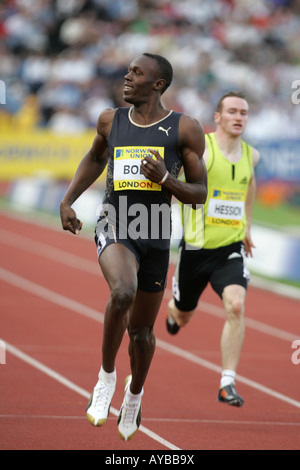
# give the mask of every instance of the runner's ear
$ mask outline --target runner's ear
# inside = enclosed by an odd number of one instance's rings
[[[164,89],[166,82],[164,79],[160,79],[156,81],[154,87],[155,90],[163,92],[161,91]]]
[[[220,114],[219,112],[215,112],[214,115],[214,120],[217,125],[220,121]]]

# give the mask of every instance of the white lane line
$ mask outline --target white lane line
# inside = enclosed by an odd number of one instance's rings
[[[73,391],[87,399],[91,398],[90,397],[90,392],[84,389],[52,369],[40,362],[30,356],[14,346],[6,342],[5,343],[6,349],[9,353],[43,373],[61,384],[67,388]],[[182,450],[152,431],[141,425],[139,429],[141,431],[149,437],[158,442],[167,448],[173,450]],[[118,417],[119,411],[111,406],[110,411],[112,414]]]
[[[259,421],[239,420],[226,420],[204,419],[175,418],[150,417],[144,417],[143,421],[162,423],[187,424],[191,424],[234,425],[242,425],[263,426],[296,427],[300,427],[300,422]],[[18,415],[10,414],[0,414],[0,419],[14,419],[18,420],[23,419],[33,419],[56,420],[66,420],[85,421],[87,417],[76,415],[73,416],[69,415],[42,415],[22,414]],[[108,421],[112,420],[114,419],[108,416]]]
[[[274,280],[270,280],[262,278],[258,276],[251,275],[251,284],[255,287],[259,289],[268,291],[272,292],[277,295],[279,295],[297,300],[300,300],[300,289],[289,285],[283,284]],[[44,228],[57,232],[62,233],[61,225],[59,219],[55,219],[55,224],[47,219],[43,220],[40,218],[37,219],[33,212],[32,214],[28,214],[8,212],[5,208],[1,208],[0,212],[3,212],[6,217],[19,222],[22,220],[27,224],[29,224]],[[91,236],[87,232],[83,232],[80,237],[86,241],[91,240]],[[171,254],[171,263],[176,264],[177,256],[176,254]]]
[[[279,339],[285,340],[291,342],[300,337],[300,333],[298,334],[285,331],[264,323],[250,318],[245,317],[245,321],[246,327]],[[204,312],[208,314],[225,320],[225,313],[223,308],[216,306],[200,300],[198,305],[198,309],[200,312]],[[172,292],[168,293],[171,299]]]
[[[4,229],[0,229],[0,233],[1,241],[9,246],[13,246],[28,252],[36,254],[45,258],[65,265],[74,268],[99,276],[104,277],[96,260],[96,250],[95,253],[95,262],[83,258],[77,255],[69,254],[62,250],[50,246],[41,242],[35,241],[17,234],[12,233]],[[300,337],[300,333],[297,335],[277,328],[256,320],[245,317],[245,321],[246,327],[283,340],[291,342]],[[198,306],[198,310],[218,318],[224,319],[224,310],[217,306],[200,300]],[[165,294],[167,298],[172,298],[172,293],[170,289],[166,289]]]
[[[161,340],[157,339],[157,346],[179,357],[187,360],[219,374],[221,373],[221,367],[197,356],[187,351],[175,346]],[[268,395],[272,397],[285,402],[300,409],[300,402],[278,392],[272,389],[241,375],[237,374],[237,380],[242,383],[250,387]]]
[[[88,307],[49,289],[39,285],[22,277],[15,274],[0,267],[0,279],[24,290],[63,307],[85,316],[86,317],[97,321],[103,323],[104,321],[104,314],[100,313],[94,309]]]
[[[57,304],[103,324],[105,315],[95,310],[55,292],[38,285],[0,267],[0,279],[26,291],[36,295],[56,304]],[[157,338],[156,341],[157,346],[170,353],[179,357],[187,360],[219,374],[221,371],[221,367],[194,354]],[[239,381],[255,389],[272,397],[285,402],[297,408],[300,408],[300,402],[273,390],[252,380],[240,375],[237,376]]]
[[[23,251],[36,254],[52,261],[60,263],[73,268],[79,269],[86,272],[102,276],[101,270],[97,262],[96,253],[96,246],[95,249],[95,261],[91,261],[87,259],[51,246],[45,243],[38,241],[34,241],[30,238],[19,235],[0,228],[0,239],[1,243],[23,250]]]

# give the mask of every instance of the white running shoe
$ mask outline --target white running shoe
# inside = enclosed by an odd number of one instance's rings
[[[105,423],[107,419],[109,414],[111,401],[115,391],[115,384],[111,386],[104,383],[103,381],[99,380],[94,388],[93,392],[88,403],[86,410],[86,415],[89,421],[92,425],[100,427]]]
[[[118,426],[119,434],[122,439],[126,441],[131,439],[135,434],[137,432],[141,422],[141,401],[142,393],[139,400],[135,403],[130,403],[126,394],[129,389],[132,378],[131,375],[126,378],[125,383],[125,390],[124,399],[120,411],[118,419]]]

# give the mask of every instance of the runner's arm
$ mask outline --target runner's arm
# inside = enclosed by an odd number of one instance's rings
[[[157,151],[149,149],[151,153],[156,157],[154,161],[150,156],[144,159],[148,164],[142,167],[142,173],[150,180],[162,185],[181,202],[187,204],[192,204],[194,208],[198,204],[204,204],[207,194],[207,177],[206,166],[203,158],[203,154],[205,149],[205,139],[203,129],[199,122],[187,116],[182,115],[179,124],[179,140],[178,149],[180,157],[182,161],[186,181],[184,182],[167,173],[164,161]]]
[[[109,125],[112,121],[114,110],[105,110],[99,117],[97,125],[97,134],[89,151],[81,161],[79,165],[72,181],[60,205],[60,215],[63,229],[68,230],[77,235],[82,227],[82,223],[77,219],[75,211],[71,207],[72,205],[80,196],[84,192],[95,182],[105,169],[109,156],[106,137],[108,134]]]
[[[183,203],[196,205],[205,203],[207,195],[207,175],[206,166],[203,157],[205,146],[205,138],[203,129],[200,123],[196,120],[184,115],[181,118],[179,126],[179,149],[183,165],[185,176],[185,183],[171,176],[168,177],[164,185],[177,199]]]
[[[252,222],[252,216],[254,203],[256,195],[256,181],[254,169],[257,164],[259,160],[260,156],[259,152],[255,149],[253,149],[253,170],[248,189],[245,204],[246,220],[245,237],[243,241],[245,246],[246,256],[253,256],[252,252],[252,248],[256,248],[252,240],[251,232]]]

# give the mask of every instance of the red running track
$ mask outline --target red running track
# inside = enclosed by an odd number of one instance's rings
[[[121,347],[117,362],[118,381],[109,419],[103,428],[93,428],[85,417],[85,408],[91,391],[95,384],[99,367],[104,310],[108,299],[108,289],[98,266],[92,231],[76,237],[56,227],[37,224],[19,216],[2,212],[0,231],[1,354],[4,364],[0,364],[0,449],[101,450],[139,450],[174,451],[179,450],[300,449],[300,365],[292,363],[292,342],[300,338],[300,301],[253,287],[249,288],[246,305],[247,326],[245,343],[239,369],[237,388],[246,401],[243,409],[233,408],[217,402],[220,366],[220,337],[224,319],[221,302],[211,290],[206,291],[199,305],[198,313],[188,327],[181,330],[176,337],[171,337],[165,330],[166,304],[171,295],[170,285],[174,265],[170,269],[168,286],[156,325],[157,349],[145,387],[142,423],[140,430],[130,442],[123,442],[118,435],[116,417],[123,398],[123,382],[129,371],[126,336]]]

